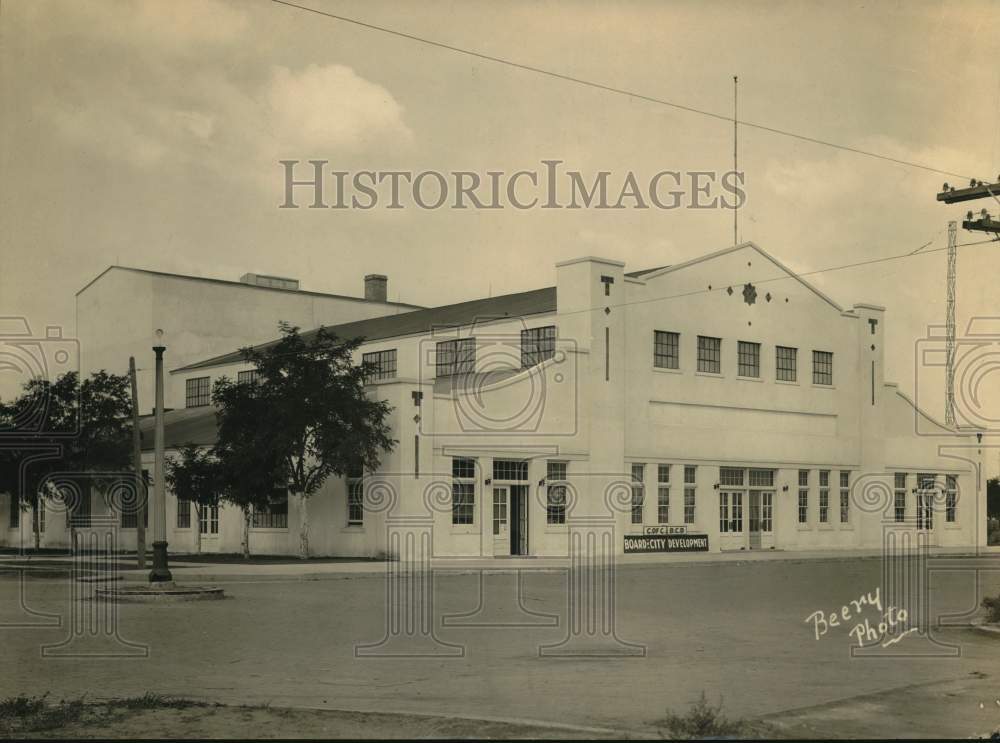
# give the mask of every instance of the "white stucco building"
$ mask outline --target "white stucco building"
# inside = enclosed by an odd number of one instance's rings
[[[297,554],[302,524],[307,523],[310,554],[376,556],[398,552],[391,536],[395,523],[424,523],[436,556],[565,556],[573,539],[599,533],[595,549],[608,551],[878,549],[888,531],[916,534],[933,546],[972,549],[986,544],[985,486],[976,431],[952,431],[935,422],[884,376],[885,333],[892,331],[892,312],[872,303],[843,307],[749,242],[676,265],[629,273],[619,261],[588,256],[556,265],[556,287],[345,322],[327,328],[341,337],[364,337],[359,354],[380,366],[369,393],[389,402],[395,447],[376,472],[330,481],[308,503],[308,520],[297,497],[277,499],[271,513],[258,515],[250,536],[254,553]],[[167,452],[186,443],[211,444],[215,417],[204,393],[216,378],[251,372],[231,343],[180,364],[169,346],[168,398],[179,407],[167,414]],[[206,509],[199,526],[190,506],[168,495],[168,540],[171,551],[239,551],[242,523],[237,510]]]

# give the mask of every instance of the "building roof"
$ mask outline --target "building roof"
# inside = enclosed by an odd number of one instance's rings
[[[343,339],[363,338],[368,342],[389,338],[430,332],[436,328],[452,327],[472,322],[525,316],[556,311],[556,287],[547,288],[470,301],[346,323],[327,327],[327,331]],[[172,370],[172,373],[241,362],[243,358],[241,351],[235,351]],[[277,344],[279,339],[255,346],[259,349],[267,349]],[[317,329],[302,333],[302,337],[307,339],[315,335]]]
[[[232,286],[274,292],[280,292],[319,297],[340,299],[359,302],[383,304],[415,309],[422,309],[421,305],[388,301],[371,300],[361,297],[296,289],[262,286],[238,281],[196,276],[114,265],[107,268],[75,293],[78,296],[109,272],[113,270],[120,270],[156,276],[174,278]]]
[[[215,443],[217,431],[216,409],[212,406],[167,410],[164,414],[165,449],[177,449],[189,443],[200,445],[210,445]],[[141,418],[139,423],[142,451],[149,451],[153,449],[155,416],[149,415]]]

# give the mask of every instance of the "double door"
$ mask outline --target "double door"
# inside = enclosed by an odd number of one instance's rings
[[[505,485],[493,487],[492,518],[493,556],[528,555],[528,485]]]

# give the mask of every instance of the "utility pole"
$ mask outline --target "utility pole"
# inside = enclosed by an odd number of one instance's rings
[[[141,459],[141,443],[139,427],[139,409],[137,391],[136,369],[134,356],[130,356],[129,363],[129,372],[131,387],[131,398],[133,430],[132,434],[133,442],[133,464],[136,478],[137,488],[136,492],[138,511],[136,516],[137,520],[136,535],[137,567],[141,570],[145,568],[145,526],[148,494]]]
[[[957,258],[957,222],[949,221],[948,232],[946,293],[947,298],[946,313],[946,355],[945,424],[950,427],[956,426],[954,404],[954,370],[956,335],[955,305],[956,298]],[[951,204],[991,197],[1000,204],[1000,175],[997,183],[989,184],[973,179],[968,187],[957,189],[947,183],[943,184],[941,192],[937,194],[936,199],[946,204]],[[967,230],[993,233],[1000,241],[1000,221],[992,219],[986,209],[982,209],[979,220],[974,220],[972,211],[968,212],[962,226]]]
[[[734,175],[738,170],[738,76],[733,76],[734,86],[734,114],[733,118],[734,130]],[[738,234],[738,208],[734,208],[734,246],[739,245]]]
[[[166,532],[165,481],[164,401],[163,356],[166,349],[163,343],[163,331],[159,329],[155,332],[157,345],[152,348],[155,354],[155,393],[154,452],[155,456],[154,471],[154,497],[153,524],[154,530],[153,553],[153,563],[149,578],[149,583],[171,583],[172,579],[168,564]]]
[[[946,379],[945,402],[945,425],[951,427],[955,427],[954,394],[954,368],[956,337],[955,305],[956,301],[957,236],[957,221],[950,221],[948,227],[947,268],[946,340]]]

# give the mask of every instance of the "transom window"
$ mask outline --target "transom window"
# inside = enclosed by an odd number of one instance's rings
[[[553,358],[555,350],[556,332],[556,326],[547,326],[543,327],[521,330],[521,368],[528,368]]]
[[[782,381],[797,381],[797,349],[792,347],[776,346],[776,379]]]
[[[768,469],[750,469],[749,474],[749,483],[750,487],[773,487],[774,483],[774,470]]]
[[[493,480],[518,481],[527,481],[528,477],[528,461],[520,460],[494,459],[493,464]]]
[[[741,468],[723,467],[720,470],[720,484],[724,486],[731,486],[742,487],[744,484],[744,476],[745,470]]]
[[[396,348],[362,354],[362,364],[370,370],[365,379],[366,383],[371,383],[384,380],[395,379],[397,372],[397,353]]]
[[[186,380],[186,407],[191,408],[193,407],[206,406],[210,404],[210,377],[206,376]]]
[[[738,375],[745,377],[760,377],[760,344],[752,342],[738,341]]]
[[[699,372],[721,373],[721,338],[702,336],[698,336],[697,343],[697,368]]]
[[[566,485],[568,462],[551,461],[547,463],[547,524],[566,524]]]
[[[679,369],[679,333],[664,331],[654,331],[654,367],[660,368],[675,369]]]
[[[437,342],[436,347],[436,376],[445,376],[461,374],[470,374],[475,371],[476,359],[476,338],[465,338]]]
[[[832,352],[819,351],[813,350],[813,383],[821,385],[833,385],[833,356]]]

